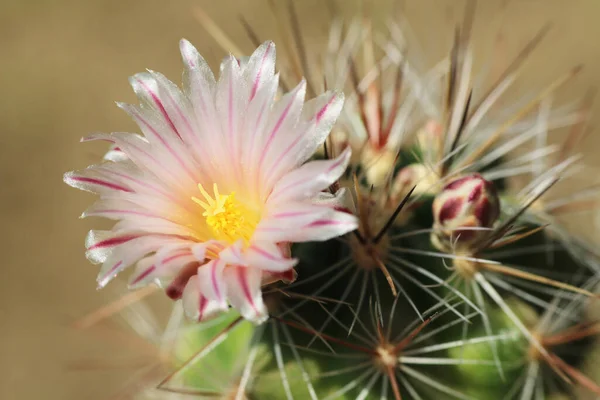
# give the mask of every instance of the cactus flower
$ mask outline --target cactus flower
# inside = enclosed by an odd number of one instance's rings
[[[91,231],[87,240],[87,256],[93,262],[102,264],[97,284],[102,287],[128,266],[137,265],[130,283],[133,288],[154,282],[165,288],[168,296],[174,299],[182,298],[187,314],[197,320],[203,320],[232,306],[250,321],[261,322],[268,316],[261,294],[262,284],[281,279],[292,279],[296,260],[290,257],[288,243],[325,240],[356,229],[355,216],[335,210],[335,202],[324,198],[322,191],[336,181],[345,170],[350,157],[350,151],[344,151],[335,159],[305,163],[327,136],[342,107],[343,95],[329,92],[305,104],[305,81],[277,101],[278,77],[274,72],[276,47],[270,42],[263,43],[243,64],[231,56],[223,61],[217,81],[206,62],[188,41],[181,40],[181,52],[186,69],[183,92],[161,74],[150,71],[133,76],[130,81],[141,102],[140,106],[119,104],[139,126],[143,135],[120,133],[94,135],[86,140],[104,140],[113,144],[112,153],[104,163],[64,175],[65,182],[77,188],[98,193],[101,199],[83,214],[118,220],[111,231]]]

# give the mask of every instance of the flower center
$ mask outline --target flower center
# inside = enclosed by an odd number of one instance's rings
[[[208,193],[201,184],[197,184],[204,200],[192,196],[192,200],[198,204],[204,209],[203,216],[205,217],[207,225],[212,229],[216,239],[228,241],[232,243],[242,238],[248,244],[258,222],[258,217],[235,198],[235,192],[225,195],[220,194],[216,182],[213,186],[213,197]]]

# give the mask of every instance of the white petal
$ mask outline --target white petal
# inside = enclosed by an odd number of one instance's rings
[[[84,141],[103,140],[114,142],[140,170],[147,172],[151,176],[156,177],[155,186],[158,181],[162,185],[180,193],[187,193],[189,186],[182,185],[178,178],[178,168],[172,168],[167,156],[163,157],[165,151],[160,149],[153,148],[144,137],[136,134],[124,133],[113,133],[109,135],[105,134],[94,134],[84,139]]]
[[[301,167],[291,172],[282,178],[275,186],[272,193],[267,202],[267,207],[274,207],[278,204],[294,200],[300,200],[314,196],[338,180],[347,168],[351,153],[349,147],[335,159],[331,160],[320,160],[308,162]]]
[[[148,71],[157,84],[159,99],[160,103],[156,103],[162,116],[164,117],[168,126],[185,142],[191,140],[194,136],[194,131],[196,123],[194,115],[191,112],[191,106],[188,99],[177,86],[163,75],[154,71]]]
[[[182,141],[182,137],[174,120],[177,114],[183,114],[182,107],[186,109],[186,103],[180,100],[180,104],[174,104],[174,99],[168,99],[168,91],[166,94],[161,92],[161,86],[154,75],[150,72],[143,72],[128,78],[133,89],[141,103],[141,107],[137,108],[125,107],[124,109],[131,114],[151,143],[159,143],[163,145],[171,145],[175,146]],[[130,111],[138,111],[140,116],[138,116]],[[180,108],[179,112],[174,108]],[[142,126],[138,123],[142,121]],[[155,128],[156,132],[151,128]]]
[[[97,279],[98,285],[101,289],[120,272],[124,269],[136,262],[148,254],[158,249],[161,245],[165,244],[172,243],[173,239],[168,239],[164,237],[148,236],[143,236],[129,241],[115,248],[103,264]]]
[[[254,148],[250,151],[255,151],[255,162],[258,167],[258,175],[261,180],[260,192],[270,192],[271,185],[268,183],[278,179],[290,169],[284,161],[286,157],[286,150],[294,140],[299,140],[299,136],[302,132],[297,129],[297,126],[304,102],[306,90],[306,83],[303,79],[292,91],[283,96],[280,100],[276,102],[271,113],[269,122],[257,142],[258,148]]]
[[[157,278],[156,274],[157,270],[154,257],[150,256],[143,259],[139,261],[136,265],[135,270],[129,280],[128,287],[130,289],[137,289],[141,287],[145,286],[152,282]]]
[[[207,124],[205,120],[198,124],[197,113],[191,111],[195,109],[189,97],[184,95],[178,87],[161,74],[157,72],[151,71],[151,75],[157,81],[160,96],[163,101],[164,111],[160,112],[168,119],[168,124],[182,139],[185,145],[191,149],[192,157],[197,161],[197,165],[202,175],[208,176],[213,175],[217,172],[211,163],[205,161],[212,155],[208,150],[207,144],[209,136],[214,136],[214,123]],[[217,116],[213,114],[210,117],[213,121]],[[216,146],[211,145],[212,149]]]
[[[184,252],[180,249],[177,251],[172,251],[170,255],[164,259],[160,260],[155,256],[148,257],[141,260],[137,263],[136,268],[129,281],[129,289],[135,289],[147,285],[153,282],[161,286],[161,280],[168,280],[172,281],[179,271],[185,266],[198,261],[187,248]]]
[[[329,214],[318,220],[296,231],[294,235],[290,237],[290,241],[294,242],[315,241],[324,241],[335,237],[340,236],[357,229],[358,223],[356,216],[347,212],[332,210]]]
[[[181,252],[182,251],[187,250],[193,253],[192,249],[195,244],[194,242],[183,241],[176,243],[168,244],[164,245],[156,252],[155,257],[157,263],[160,264],[164,262],[164,260],[172,256],[172,254]]]
[[[104,155],[103,160],[115,162],[120,162],[128,160],[128,158],[126,154],[119,148],[115,145],[112,145],[107,153]]]
[[[300,119],[293,130],[293,135],[288,135],[282,143],[277,147],[278,152],[270,163],[270,167],[267,174],[263,177],[267,182],[264,186],[269,188],[287,172],[300,165],[312,156],[317,148],[322,145],[331,129],[338,115],[343,104],[343,94],[333,92],[329,92],[324,95],[310,101],[305,104]]]
[[[178,198],[167,193],[122,193],[117,196],[106,197],[102,199],[107,209],[139,211],[146,215],[151,215],[165,220],[184,225],[192,225],[203,226],[203,217],[198,214],[198,207],[190,200]],[[89,209],[84,215],[91,215]],[[136,215],[129,213],[132,218]],[[98,206],[93,208],[99,210]]]
[[[197,160],[203,164],[204,169],[212,173],[216,172],[209,161],[220,149],[221,127],[219,118],[216,110],[215,97],[217,84],[214,76],[209,66],[194,47],[187,40],[181,40],[180,45],[181,52],[186,68],[184,75],[184,87],[190,102],[197,126],[193,141],[189,143]]]
[[[142,236],[141,233],[118,232],[110,231],[90,230],[85,240],[86,252],[86,256],[92,263],[96,264],[105,262],[108,257],[116,246],[120,245]]]
[[[135,193],[158,195],[165,197],[169,196],[164,187],[157,183],[153,176],[146,174],[136,166],[122,150],[119,151],[126,155],[123,161],[99,164],[92,167],[99,173],[108,178],[116,180],[125,184]]]
[[[116,192],[132,192],[132,189],[125,183],[113,178],[107,178],[93,166],[81,171],[73,171],[65,173],[63,179],[66,184],[79,189],[99,194],[108,194]]]
[[[136,217],[147,218],[154,218],[166,220],[163,216],[124,199],[118,198],[102,198],[96,202],[81,215],[81,218],[92,217],[101,217],[118,220]]]
[[[261,283],[262,273],[259,269],[233,266],[228,266],[225,270],[225,276],[230,304],[239,311],[244,318],[258,324],[262,323],[268,319],[268,312],[263,302],[261,288]]]
[[[145,137],[152,146],[151,153],[163,161],[170,169],[174,171],[184,187],[193,187],[199,181],[198,166],[193,160],[190,152],[177,136],[167,133],[172,131],[160,117],[156,111],[122,103],[117,103],[118,106],[130,115],[132,119],[136,122]],[[155,81],[151,78],[146,77],[146,81]]]
[[[236,59],[231,56],[221,65],[223,69],[217,85],[216,98],[216,102],[217,112],[221,128],[221,135],[218,139],[219,147],[215,149],[216,153],[212,157],[217,158],[220,166],[219,175],[220,187],[225,187],[225,189],[236,179],[235,170],[240,168],[241,141],[239,135],[242,124],[241,118],[246,105],[249,88],[243,83],[240,69]]]
[[[227,307],[227,302],[226,300],[227,296],[226,287],[223,275],[226,263],[224,261],[217,259],[218,260],[213,260],[199,267],[197,275],[199,288],[202,295],[211,301],[215,301],[221,308],[226,309]]]
[[[292,241],[289,238],[294,236],[294,232],[316,221],[330,212],[330,207],[322,205],[316,205],[306,202],[291,202],[282,204],[275,210],[269,210],[257,226],[253,236],[254,240],[267,241],[275,243]]]
[[[140,218],[138,219],[133,219],[121,220],[114,225],[113,229],[114,231],[135,232],[139,232],[147,234],[155,234],[165,236],[177,236],[191,239],[192,240],[195,236],[193,229],[189,227],[164,220],[156,219]]]
[[[344,104],[344,94],[341,92],[331,91],[323,94],[318,97],[307,102],[304,107],[303,114],[303,119],[312,122],[306,134],[299,153],[295,155],[295,162],[299,165],[309,159],[314,153],[324,142],[337,120]]]
[[[286,271],[292,268],[297,264],[298,260],[286,257],[282,254],[280,248],[273,242],[261,241],[263,242],[253,242],[249,248],[244,253],[244,257],[247,265],[251,268],[259,268],[263,270],[275,272],[281,272]]]
[[[183,292],[182,301],[186,316],[192,320],[199,321],[205,321],[215,317],[229,308],[222,308],[217,302],[209,300],[201,294],[198,283],[198,276],[193,276],[188,282]]]
[[[334,195],[329,192],[321,192],[311,200],[313,204],[324,205],[341,210],[346,210],[351,213],[356,214],[356,209],[352,195],[346,188],[340,188]]]
[[[270,41],[264,43],[256,49],[244,67],[244,79],[251,83],[251,88],[249,96],[250,101],[255,97],[258,92],[266,83],[270,82],[274,75],[275,62],[276,58],[276,51],[275,44]]]
[[[238,240],[237,242],[232,245],[228,246],[219,253],[219,258],[226,262],[227,264],[236,265],[244,265],[244,261],[242,253],[242,248],[244,247],[244,243],[242,240]]]
[[[266,128],[269,118],[269,114],[274,102],[278,87],[279,76],[276,75],[260,89],[248,107],[241,136],[242,144],[242,149],[246,149],[246,151],[242,151],[241,162],[246,172],[247,180],[246,185],[247,189],[243,196],[250,201],[255,202],[260,201],[260,196],[258,192],[260,178],[258,172],[257,153],[260,146],[259,139]]]
[[[208,85],[214,85],[216,82],[210,66],[208,64],[191,43],[185,39],[180,40],[180,50],[186,69],[194,77],[187,77],[192,80],[196,80],[204,82]]]

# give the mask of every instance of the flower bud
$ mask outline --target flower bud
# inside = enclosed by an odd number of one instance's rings
[[[414,163],[404,167],[397,173],[392,182],[385,206],[389,212],[393,212],[414,187],[412,195],[414,197],[426,194],[433,194],[438,182],[438,177],[433,171],[424,165],[419,163]],[[405,208],[405,212],[400,213],[395,220],[395,225],[400,226],[404,225],[412,218],[414,211],[422,205],[422,202],[408,203]]]
[[[447,184],[436,197],[433,202],[434,232],[432,236],[433,245],[448,252],[454,245],[459,249],[468,249],[483,236],[490,234],[484,230],[477,230],[477,228],[491,228],[499,216],[500,212],[500,202],[494,185],[478,174],[472,174],[455,179]]]
[[[439,161],[442,157],[442,151],[441,147],[442,143],[442,137],[444,133],[444,130],[441,124],[434,120],[429,120],[416,132],[416,141],[423,154],[425,160],[434,161]]]
[[[360,162],[365,171],[365,176],[368,184],[377,187],[386,183],[387,179],[394,169],[397,159],[397,152],[386,148],[376,149],[371,146],[365,146],[360,155]]]
[[[392,184],[390,196],[390,201],[397,204],[400,201],[408,194],[413,187],[415,186],[414,195],[426,193],[432,193],[435,189],[435,184],[438,180],[436,174],[423,164],[415,163],[402,168],[395,177]]]

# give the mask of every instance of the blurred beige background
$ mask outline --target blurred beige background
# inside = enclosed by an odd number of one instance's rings
[[[105,222],[77,219],[93,197],[62,184],[62,173],[97,162],[105,150],[104,146],[77,143],[81,136],[94,131],[134,131],[133,123],[114,104],[114,100],[134,102],[126,77],[148,68],[163,72],[177,82],[182,74],[177,42],[182,36],[191,40],[214,65],[224,54],[193,17],[192,6],[201,5],[246,50],[252,49],[236,16],[242,12],[264,39],[274,36],[275,28],[266,0],[185,0],[181,1],[149,0],[0,0],[0,205],[2,272],[0,279],[0,399],[107,399],[132,371],[128,370],[71,371],[68,367],[73,361],[91,356],[120,354],[124,348],[74,331],[68,323],[112,298],[111,291],[95,291],[96,268],[84,259],[84,236],[93,224],[96,228]],[[503,28],[502,50],[508,57],[546,22],[551,21],[554,27],[530,63],[517,89],[539,88],[558,74],[582,62],[586,68],[558,97],[572,100],[591,87],[600,87],[600,0],[487,0],[479,2],[474,32],[479,63],[490,57],[494,36]],[[451,41],[451,27],[461,14],[462,2],[453,0],[405,0],[405,14],[433,63]],[[328,14],[321,0],[295,0],[307,41],[313,44],[324,38]],[[584,146],[590,165],[600,166],[598,131]],[[392,1],[370,1],[379,7],[373,13],[381,16],[391,7]],[[337,0],[338,7],[351,16],[355,1]],[[598,126],[600,113],[593,117]]]

